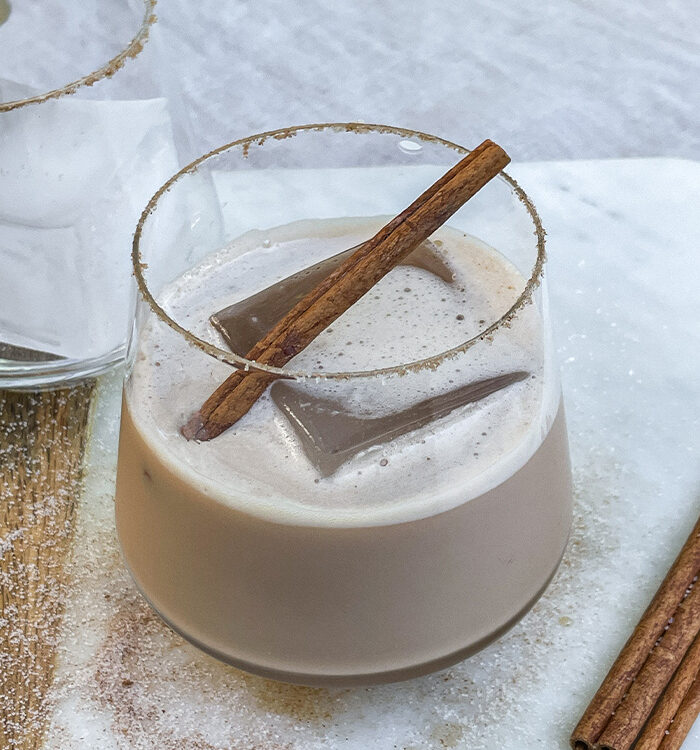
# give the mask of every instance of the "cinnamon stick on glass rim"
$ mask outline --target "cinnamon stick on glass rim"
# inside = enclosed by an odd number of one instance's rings
[[[421,242],[427,238],[510,162],[508,155],[494,142],[486,140],[446,173],[405,210],[393,219],[310,292],[265,335],[246,355],[246,359],[270,366],[282,367],[366,293]],[[222,433],[244,415],[277,376],[260,370],[235,370],[214,392],[180,430],[187,439],[209,440]]]
[[[571,745],[574,750],[590,750],[611,741],[620,742],[619,732],[622,721],[632,713],[633,703],[622,711],[622,717],[613,722],[613,718],[630,697],[631,687],[647,663],[657,641],[669,632],[666,628],[672,617],[675,621],[669,628],[678,625],[675,616],[689,589],[700,572],[700,518],[651,602],[571,735]],[[666,665],[666,672],[662,679],[661,689],[653,699],[654,704],[660,693],[671,678],[680,660],[693,642],[686,633],[684,637],[677,638],[675,648],[682,651],[658,662]],[[694,604],[700,590],[690,602],[684,602],[684,610],[692,609],[691,616],[684,615],[680,624],[685,625],[697,633],[697,623],[686,624],[698,615]],[[637,716],[636,731],[627,747],[634,741],[648,715],[648,710],[640,724]],[[624,742],[634,729],[629,726]],[[603,736],[612,721],[611,732]],[[667,644],[673,644],[673,636]],[[674,662],[668,671],[669,662]],[[652,669],[657,656],[651,663]]]

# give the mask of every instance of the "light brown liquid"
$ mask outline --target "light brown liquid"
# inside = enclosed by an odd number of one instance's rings
[[[519,271],[500,253],[458,230],[443,226],[433,239],[450,272],[444,279],[425,267],[398,267],[294,359],[293,366],[303,373],[342,365],[363,376],[355,378],[308,377],[275,384],[239,423],[211,442],[185,441],[179,427],[231,369],[196,351],[167,326],[152,319],[142,326],[125,392],[116,497],[117,527],[126,560],[138,585],[158,612],[188,639],[233,664],[278,679],[313,684],[370,683],[409,677],[444,666],[473,652],[507,628],[536,600],[557,566],[569,531],[571,501],[566,435],[544,322],[536,305],[524,307],[517,317],[458,356],[441,358],[439,364],[386,376],[365,371],[442,352],[475,335],[511,306],[525,282]],[[267,316],[270,281],[293,278],[373,233],[374,219],[304,221],[242,236],[174,280],[160,293],[163,306],[199,336],[217,336],[209,321],[216,309],[233,314],[238,331],[240,311],[257,325]]]
[[[122,416],[116,501],[117,527],[125,559],[139,587],[164,619],[194,643],[232,664],[276,679],[307,684],[350,684],[390,681],[414,676],[454,663],[487,644],[515,622],[536,600],[556,569],[566,543],[571,517],[570,471],[564,415],[561,405],[546,438],[526,463],[500,485],[449,510],[408,522],[348,527],[283,523],[247,513],[211,497],[191,475],[177,475],[138,430],[125,398]]]

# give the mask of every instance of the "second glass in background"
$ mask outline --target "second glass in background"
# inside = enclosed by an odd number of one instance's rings
[[[0,273],[0,387],[31,388],[69,381],[101,372],[123,359],[130,313],[129,252],[134,223],[145,201],[178,165],[180,155],[187,150],[187,127],[179,107],[175,81],[170,80],[157,37],[153,0],[92,0],[77,4],[49,0],[40,4],[14,1],[0,30]]]

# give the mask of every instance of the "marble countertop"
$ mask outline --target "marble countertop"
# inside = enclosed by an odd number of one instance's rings
[[[100,381],[84,488],[76,513],[75,550],[50,702],[51,714],[43,747],[58,750],[196,748],[208,750],[265,750],[470,748],[568,748],[567,737],[656,588],[700,513],[697,406],[699,399],[700,333],[697,308],[700,181],[700,163],[668,159],[516,163],[510,170],[534,199],[548,232],[549,284],[571,442],[575,487],[575,524],[563,563],[547,592],[530,613],[505,636],[469,660],[437,674],[386,687],[326,690],[287,686],[246,675],[205,656],[167,629],[141,600],[120,561],[113,525],[113,492],[118,426],[119,372]],[[700,749],[700,727],[695,726],[683,747]]]
[[[674,156],[700,160],[700,129],[696,118],[700,101],[700,48],[697,31],[700,21],[700,4],[679,0],[651,3],[631,3],[626,0],[561,0],[557,2],[523,3],[518,0],[473,0],[469,2],[392,0],[339,3],[326,0],[243,2],[160,0],[157,6],[169,76],[192,120],[194,154],[245,135],[294,124],[361,119],[428,131],[469,146],[489,137],[504,145],[515,160]]]

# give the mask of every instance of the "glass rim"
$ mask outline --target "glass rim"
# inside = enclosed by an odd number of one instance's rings
[[[118,70],[122,68],[128,59],[135,58],[139,55],[148,39],[151,28],[156,21],[155,8],[157,0],[142,0],[144,7],[144,15],[140,27],[129,43],[117,54],[96,70],[58,88],[27,98],[4,102],[0,101],[0,113],[15,110],[31,104],[35,104],[73,94],[85,87],[89,87],[102,80],[113,76]]]
[[[546,258],[544,229],[534,204],[514,179],[503,170],[496,177],[506,182],[528,213],[533,223],[537,249],[537,255],[529,277],[518,297],[506,312],[472,337],[454,347],[413,362],[369,370],[353,371],[323,371],[302,372],[270,366],[218,347],[196,336],[168,315],[152,295],[144,275],[148,265],[141,260],[141,242],[147,219],[157,210],[159,201],[182,178],[197,172],[200,166],[209,160],[231,149],[241,148],[245,154],[252,145],[262,146],[267,139],[281,140],[295,136],[299,132],[317,132],[332,130],[338,132],[391,134],[446,146],[460,154],[468,154],[470,150],[451,141],[419,131],[387,125],[352,122],[334,122],[293,126],[247,136],[216,148],[196,159],[173,175],[152,197],[141,214],[133,237],[132,250],[133,273],[140,293],[154,314],[189,343],[214,358],[237,369],[254,370],[289,379],[346,380],[354,378],[398,375],[429,369],[434,369],[444,361],[462,353],[510,323],[520,310],[532,301],[533,294],[541,282]]]

